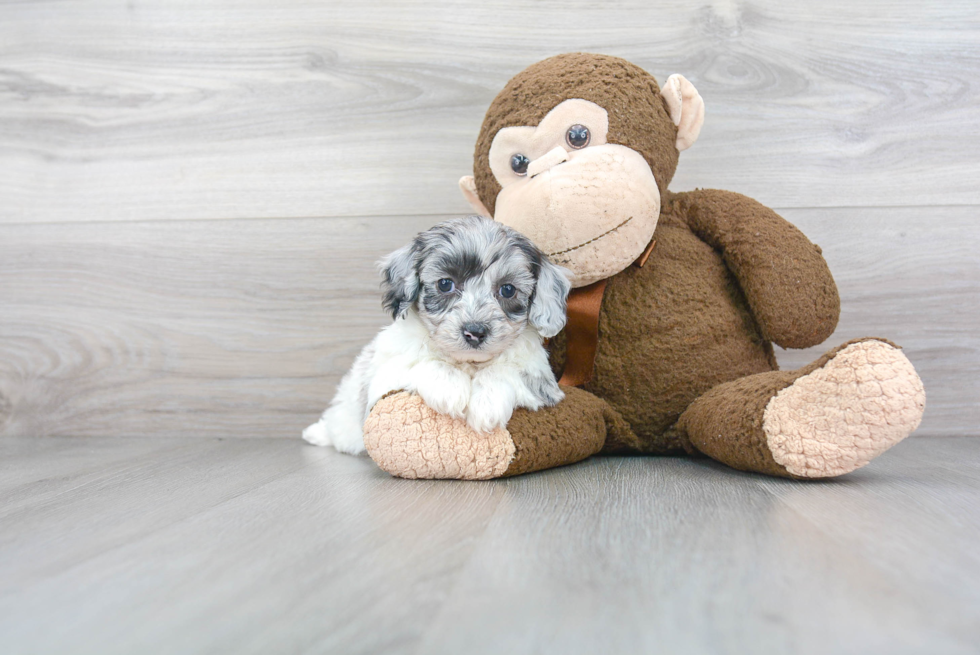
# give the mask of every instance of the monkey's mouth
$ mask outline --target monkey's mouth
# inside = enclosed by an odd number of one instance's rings
[[[626,225],[634,218],[631,216],[618,225],[595,237],[577,245],[557,252],[547,254],[548,258],[553,258],[572,252],[595,242],[615,232]]]

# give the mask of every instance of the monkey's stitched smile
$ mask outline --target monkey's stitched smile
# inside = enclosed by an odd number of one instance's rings
[[[609,235],[627,224],[634,219],[631,216],[618,225],[591,239],[576,246],[571,247],[564,250],[546,254],[549,257],[554,257],[568,253],[581,248]]]

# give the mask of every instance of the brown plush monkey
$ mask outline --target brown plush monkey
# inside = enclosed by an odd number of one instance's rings
[[[679,74],[669,77],[662,91],[651,75],[621,58],[570,53],[536,63],[512,79],[489,106],[476,146],[473,177],[463,177],[460,187],[475,209],[527,234],[550,258],[571,270],[574,287],[568,328],[551,343],[554,367],[566,371],[566,399],[556,407],[533,412],[518,410],[506,428],[485,436],[471,432],[464,422],[433,413],[416,397],[400,392],[377,403],[364,426],[367,452],[387,472],[402,477],[484,479],[522,473],[577,461],[599,452],[704,454],[735,468],[786,477],[815,478],[841,475],[866,464],[917,428],[926,402],[920,379],[897,345],[873,337],[845,343],[799,371],[779,371],[771,344],[801,349],[821,343],[834,331],[840,309],[836,287],[819,248],[773,211],[737,193],[714,190],[673,193],[667,190],[681,152],[697,140],[705,109],[696,88]]]

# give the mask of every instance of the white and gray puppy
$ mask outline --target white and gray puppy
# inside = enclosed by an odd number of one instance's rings
[[[316,445],[332,445],[339,451],[354,454],[364,450],[362,425],[374,404],[390,391],[403,390],[418,394],[427,405],[438,412],[465,419],[474,430],[484,432],[505,426],[517,406],[533,410],[557,404],[564,397],[550,368],[542,338],[556,335],[566,322],[566,299],[571,287],[565,270],[551,263],[525,236],[487,217],[473,216],[446,221],[416,236],[412,242],[381,260],[383,305],[395,320],[363,349],[339,385],[335,397],[319,421],[304,430],[303,438]]]

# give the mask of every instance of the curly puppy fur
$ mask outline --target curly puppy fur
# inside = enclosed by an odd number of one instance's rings
[[[505,426],[517,406],[533,410],[557,404],[564,396],[550,368],[542,338],[556,335],[566,323],[566,298],[571,288],[565,271],[551,263],[528,239],[511,229],[485,217],[473,216],[447,221],[419,234],[412,242],[381,260],[383,305],[394,319],[358,356],[321,419],[302,433],[305,440],[318,445],[332,445],[341,452],[356,453],[364,451],[363,424],[372,407],[385,395],[398,389],[418,394],[427,405],[438,412],[465,420],[474,430],[486,433]]]

